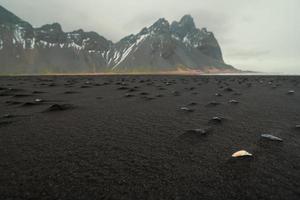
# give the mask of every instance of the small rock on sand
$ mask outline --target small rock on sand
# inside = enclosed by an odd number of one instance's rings
[[[48,109],[44,110],[47,112],[54,111],[62,111],[70,109],[74,107],[73,105],[69,104],[55,104],[51,105]]]
[[[217,116],[213,117],[210,121],[211,122],[216,123],[220,123],[224,120],[223,119],[222,117],[218,117]]]
[[[224,91],[231,92],[233,91],[233,89],[229,87],[228,87],[224,89]]]
[[[200,136],[204,136],[208,134],[210,130],[211,129],[206,128],[208,129],[194,129],[188,130],[184,133],[187,134],[192,134]]]
[[[295,91],[294,90],[290,90],[286,93],[290,95],[291,95],[295,93]]]
[[[181,107],[180,110],[188,112],[193,112],[194,110],[187,107]]]
[[[250,157],[254,156],[250,153],[244,150],[239,150],[241,151],[238,151],[232,154],[232,157],[236,158],[241,157]]]
[[[229,103],[234,104],[238,104],[239,102],[238,101],[233,99],[234,100],[229,100]]]
[[[214,101],[210,102],[206,105],[209,106],[216,106],[221,104],[221,103]]]
[[[41,99],[35,99],[34,101],[38,103],[43,102],[43,100]]]
[[[198,104],[196,102],[192,102],[186,105],[190,106],[196,106]]]
[[[22,104],[23,107],[32,106],[38,105],[37,102],[26,102]]]
[[[274,141],[278,141],[282,142],[283,140],[281,138],[268,134],[262,134],[261,137],[265,139],[273,140]]]
[[[73,91],[65,91],[64,94],[75,94],[79,92]]]
[[[175,96],[180,96],[180,93],[178,91],[174,91],[171,93]]]
[[[124,96],[124,97],[129,98],[130,97],[134,97],[134,95],[132,94],[126,93]]]

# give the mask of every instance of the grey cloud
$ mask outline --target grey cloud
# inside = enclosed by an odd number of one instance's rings
[[[269,50],[264,50],[248,49],[244,49],[240,48],[242,49],[237,49],[233,50],[226,55],[229,56],[235,59],[254,59],[252,58],[259,59],[261,57],[263,57],[270,54],[272,52]]]
[[[128,32],[131,32],[133,29],[136,32],[140,30],[144,27],[146,27],[150,25],[159,18],[155,17],[158,16],[160,16],[160,13],[158,12],[153,12],[155,13],[150,12],[148,13],[142,13],[137,15],[133,17],[121,27]]]

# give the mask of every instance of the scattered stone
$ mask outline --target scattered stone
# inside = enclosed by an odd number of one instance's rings
[[[228,87],[224,89],[224,91],[231,92],[233,91],[233,89],[229,87]]]
[[[138,90],[134,88],[131,88],[127,91],[130,92],[136,92]]]
[[[139,94],[145,96],[143,95],[148,95],[150,94],[146,92],[142,92]]]
[[[223,119],[222,117],[218,117],[217,116],[213,117],[210,121],[210,122],[215,123],[222,123]]]
[[[204,138],[210,133],[211,129],[210,127],[206,128],[203,128],[187,130],[182,134],[178,136],[180,142],[184,141],[196,144],[199,140],[200,139]]]
[[[180,96],[180,93],[178,91],[174,91],[171,93],[175,96]]]
[[[87,85],[83,85],[79,88],[90,88],[92,86]]]
[[[239,150],[241,151],[238,151],[232,154],[233,159],[234,158],[243,157],[250,157],[254,156],[250,153],[244,150]]]
[[[154,97],[144,96],[143,95],[142,99],[149,100],[154,100],[155,98]]]
[[[134,95],[132,94],[126,93],[124,96],[128,98],[130,97],[134,97]]]
[[[70,104],[55,104],[51,105],[48,109],[44,110],[47,112],[54,111],[62,111],[67,110],[73,108],[74,108],[74,106]]]
[[[275,89],[278,87],[274,85],[270,88]]]
[[[214,101],[211,102],[206,105],[209,106],[216,106],[221,104],[221,103]]]
[[[188,130],[184,133],[186,134],[190,134],[199,136],[203,136],[207,135],[210,131],[209,127],[208,129],[194,129]]]
[[[194,102],[192,102],[186,105],[191,106],[196,106],[198,104]]]
[[[275,141],[280,141],[280,142],[284,141],[280,138],[269,134],[263,134],[260,136],[264,139],[267,139]]]
[[[44,100],[38,98],[38,99],[33,100],[37,103],[40,103],[44,101]]]
[[[26,102],[22,104],[23,107],[32,106],[34,106],[38,104],[35,102]]]
[[[180,110],[188,112],[193,112],[194,110],[187,107],[181,107]]]
[[[214,95],[220,97],[223,96],[222,94],[218,93],[217,93]]]
[[[229,103],[233,104],[237,104],[240,103],[236,100],[229,100]]]
[[[63,93],[66,94],[75,94],[79,92],[74,91],[67,91]]]
[[[34,91],[31,93],[36,94],[41,94],[46,92],[40,91]]]
[[[119,87],[118,90],[128,90],[130,88],[126,87],[122,86],[124,87]]]

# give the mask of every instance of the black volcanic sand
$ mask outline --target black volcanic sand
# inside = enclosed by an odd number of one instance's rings
[[[300,199],[300,130],[295,127],[300,124],[300,77],[227,76],[63,76],[57,77],[46,76],[42,77],[0,77],[0,199],[116,199],[286,199]],[[231,155],[235,152],[243,149],[253,154],[253,158],[232,159]],[[284,142],[261,140],[261,134],[270,134],[282,138]],[[202,129],[209,130],[205,135],[191,129]],[[235,99],[237,103],[230,102]],[[220,116],[219,120],[213,119]]]

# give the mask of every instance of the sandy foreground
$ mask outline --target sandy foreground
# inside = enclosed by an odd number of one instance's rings
[[[295,126],[300,125],[300,76],[215,76],[119,75],[117,76],[62,76],[0,77],[0,195],[1,199],[139,199],[283,199],[289,200],[300,199],[300,128]],[[231,158],[232,153],[240,150],[247,150],[253,157]],[[269,134],[282,138],[282,142],[262,138],[261,134]],[[203,129],[205,134],[188,130]],[[217,116],[221,120],[211,120]]]

